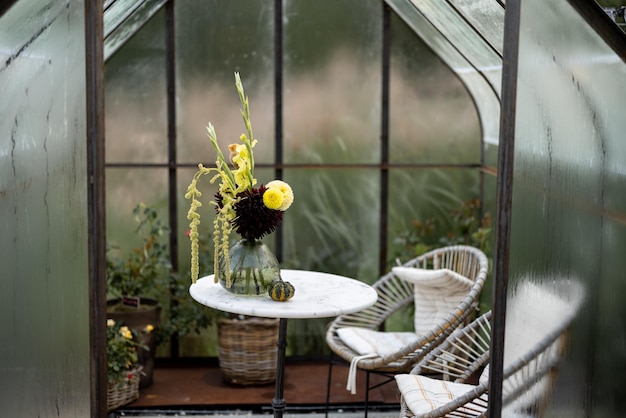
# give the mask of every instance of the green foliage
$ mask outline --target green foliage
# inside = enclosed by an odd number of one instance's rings
[[[624,6],[626,5],[626,1],[622,0],[597,0],[597,2],[600,6],[605,7],[615,7]]]
[[[190,272],[181,275],[172,270],[168,247],[165,241],[170,230],[169,226],[160,220],[156,208],[140,204],[133,209],[133,216],[138,225],[135,231],[141,238],[141,245],[135,248],[123,257],[117,247],[109,246],[107,253],[107,277],[108,293],[113,296],[155,297],[164,309],[163,318],[156,331],[159,344],[168,341],[175,334],[181,337],[193,331],[198,332],[212,323],[215,314],[213,310],[206,308],[192,299],[189,294]],[[200,264],[201,271],[212,271],[208,239],[200,238],[201,251]]]
[[[161,294],[168,286],[171,264],[167,245],[163,242],[170,228],[159,219],[156,209],[141,203],[133,209],[133,216],[138,225],[135,232],[142,240],[141,246],[136,247],[126,255],[121,255],[118,247],[107,243],[107,290],[109,294],[118,297],[125,296],[136,297]]]
[[[454,245],[469,245],[480,249],[489,256],[491,252],[492,239],[491,234],[491,217],[490,213],[481,214],[481,204],[479,198],[463,202],[460,208],[450,211],[451,229],[447,230],[438,229],[437,221],[433,218],[411,221],[411,227],[399,234],[395,241],[402,248],[397,258],[401,261],[405,262],[435,248]]]
[[[189,294],[190,275],[188,273],[183,279],[178,275],[174,275],[175,279],[171,286],[171,295],[170,314],[167,321],[161,324],[159,331],[159,340],[162,341],[167,339],[172,335],[176,334],[179,338],[193,332],[199,333],[203,329],[209,327],[213,322],[215,314],[213,310],[204,306],[193,300]]]

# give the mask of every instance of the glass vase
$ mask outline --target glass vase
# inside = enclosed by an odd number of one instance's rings
[[[266,295],[272,282],[280,277],[280,267],[277,259],[268,246],[259,240],[242,239],[229,249],[230,271],[230,277],[228,280],[226,269],[226,264],[224,258],[220,259],[219,266],[219,283],[229,292],[242,295]]]

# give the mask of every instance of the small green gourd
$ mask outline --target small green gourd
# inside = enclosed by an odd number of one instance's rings
[[[283,279],[278,279],[271,284],[269,288],[268,293],[272,300],[277,301],[283,302],[288,300],[294,296],[295,290],[294,286],[289,283],[282,280]]]

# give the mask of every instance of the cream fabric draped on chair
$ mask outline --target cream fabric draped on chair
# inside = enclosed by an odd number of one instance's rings
[[[555,370],[564,350],[569,325],[579,312],[584,299],[583,287],[578,283],[570,280],[562,280],[539,284],[523,280],[514,293],[514,297],[507,302],[507,330],[516,331],[507,334],[504,357],[503,402],[503,416],[541,416],[542,406],[551,390]],[[488,407],[490,328],[491,312],[488,312],[465,327],[455,332],[417,364],[410,374],[399,374],[395,378],[402,396],[401,418],[416,417],[426,418],[441,417],[484,417]],[[478,384],[472,384],[467,381],[478,376]]]

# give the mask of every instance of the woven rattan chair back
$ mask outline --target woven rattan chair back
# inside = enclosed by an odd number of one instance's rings
[[[487,368],[490,356],[491,310],[461,329],[454,332],[440,345],[425,356],[412,370],[411,374],[433,377],[458,383],[477,383],[474,387],[463,395],[455,398],[446,404],[425,414],[415,415],[402,398],[400,418],[471,417],[485,417],[487,413],[489,384]],[[555,378],[557,365],[565,349],[570,324],[577,315],[584,300],[584,292],[579,283],[567,280],[549,286],[550,290],[567,303],[570,309],[563,315],[557,318],[545,316],[548,331],[522,355],[514,359],[505,359],[503,374],[503,408],[513,414],[520,411],[535,409],[535,416],[539,416],[552,386],[550,380]]]

